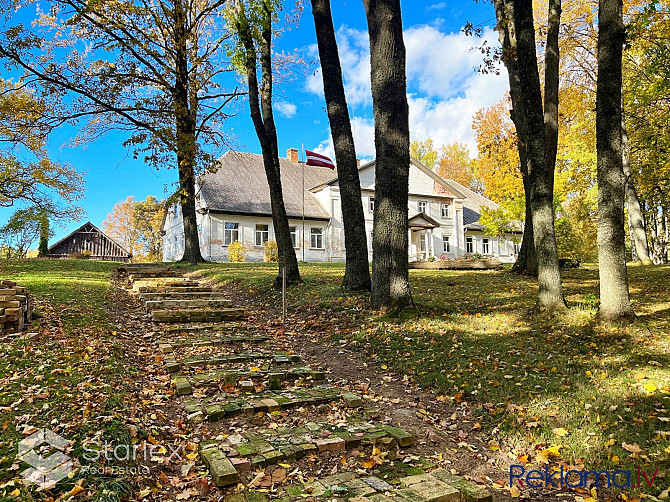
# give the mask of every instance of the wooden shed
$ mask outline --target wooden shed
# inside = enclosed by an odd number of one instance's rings
[[[73,255],[89,252],[91,253],[90,259],[98,260],[127,262],[131,259],[132,255],[120,245],[91,223],[87,222],[76,230],[70,234],[49,247],[48,257],[53,258],[67,258]]]

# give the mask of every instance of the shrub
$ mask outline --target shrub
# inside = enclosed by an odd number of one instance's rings
[[[72,253],[68,255],[68,258],[75,259],[90,259],[92,254],[90,250],[83,250],[85,251]]]
[[[483,257],[484,256],[480,253],[475,253],[473,256],[473,258],[478,259],[482,259]]]
[[[278,262],[278,250],[276,241],[272,240],[269,240],[264,243],[264,262]]]
[[[246,249],[244,245],[239,241],[235,241],[230,245],[228,247],[228,260],[231,262],[244,262],[246,254]]]

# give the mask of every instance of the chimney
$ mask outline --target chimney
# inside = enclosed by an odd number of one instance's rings
[[[361,163],[361,159],[358,158],[356,159],[357,163],[357,167],[359,167],[360,169]]]
[[[291,161],[297,163],[299,162],[298,149],[296,148],[291,148],[286,151],[286,158]]]

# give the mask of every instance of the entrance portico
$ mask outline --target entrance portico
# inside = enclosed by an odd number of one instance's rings
[[[435,255],[433,234],[435,228],[441,227],[438,222],[424,213],[420,213],[409,219],[408,223],[409,261],[426,260]]]

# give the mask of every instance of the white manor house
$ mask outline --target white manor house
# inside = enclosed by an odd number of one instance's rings
[[[412,157],[409,180],[409,260],[455,258],[477,253],[497,258],[506,263],[515,262],[521,236],[509,234],[503,239],[486,235],[483,226],[478,223],[481,207],[497,208],[497,204],[452,180],[443,179]],[[211,261],[227,261],[228,246],[238,240],[246,246],[246,261],[263,261],[264,243],[274,238],[269,191],[261,154],[227,152],[219,161],[218,171],[200,176],[196,188],[196,208],[201,251],[204,258]],[[286,158],[280,159],[283,194],[296,253],[299,260],[314,262],[345,261],[344,232],[337,172],[329,168],[310,166],[298,161],[298,149],[288,149]],[[163,261],[180,260],[184,250],[184,238],[181,208],[178,204],[167,208],[163,224]],[[360,166],[359,171],[370,261],[372,259],[372,237],[375,184],[375,161]]]

